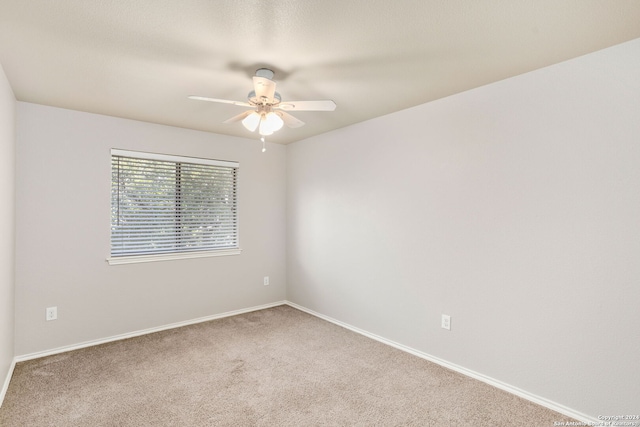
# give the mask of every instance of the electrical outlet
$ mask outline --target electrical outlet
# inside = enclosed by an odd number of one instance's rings
[[[49,321],[56,320],[57,318],[57,307],[49,307],[47,308],[46,309],[46,320]]]
[[[264,276],[263,282],[264,286],[268,286],[270,283],[269,276]]]
[[[442,314],[441,325],[442,328],[449,330],[451,329],[451,317],[448,315]]]

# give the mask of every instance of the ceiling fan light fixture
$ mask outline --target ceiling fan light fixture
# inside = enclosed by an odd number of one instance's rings
[[[274,132],[269,126],[265,118],[263,118],[260,122],[259,130],[259,134],[263,136],[268,136],[273,134]]]
[[[261,119],[259,129],[259,133],[264,136],[273,134],[276,131],[280,130],[284,123],[281,117],[279,117],[275,112],[270,112],[265,114],[263,112]]]
[[[280,130],[283,126],[284,122],[283,120],[277,113],[273,112],[269,112],[266,116],[264,120],[266,121],[270,129],[272,129],[274,132]]]
[[[261,124],[262,120],[261,119],[261,115],[259,114],[255,111],[254,111],[241,121],[243,122],[242,123],[245,128],[250,131],[253,132],[257,129],[259,124]]]

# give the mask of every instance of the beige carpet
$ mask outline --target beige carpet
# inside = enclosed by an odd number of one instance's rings
[[[12,427],[43,426],[437,426],[553,426],[554,422],[569,421],[567,417],[487,385],[372,340],[287,306],[274,308],[152,334],[25,362],[17,365],[0,413],[0,426]]]

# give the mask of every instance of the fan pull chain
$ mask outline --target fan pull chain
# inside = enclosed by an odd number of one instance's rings
[[[265,137],[263,136],[260,138],[262,142],[262,152],[266,152],[266,144]]]

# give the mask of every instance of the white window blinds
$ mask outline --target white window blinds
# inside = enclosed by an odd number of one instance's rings
[[[230,162],[115,150],[111,151],[112,173],[111,200],[111,256],[116,257],[221,250],[238,248],[237,180],[238,163]]]

